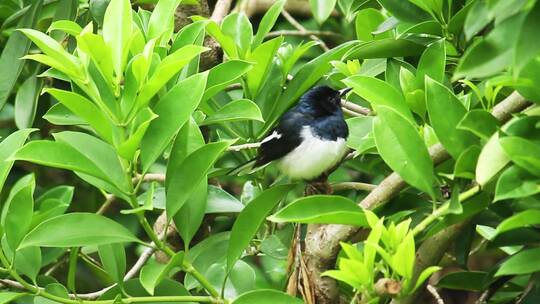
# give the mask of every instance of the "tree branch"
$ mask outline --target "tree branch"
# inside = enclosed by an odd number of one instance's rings
[[[281,13],[283,17],[285,17],[290,24],[294,27],[301,32],[307,32],[306,28],[304,27],[293,17],[284,9]],[[328,51],[330,50],[323,40],[322,40],[318,37],[314,35],[309,35],[310,38],[315,41],[319,43],[319,45],[324,51]]]
[[[213,22],[220,23],[228,13],[230,11],[232,3],[232,0],[218,0],[215,5],[214,10],[210,18]]]

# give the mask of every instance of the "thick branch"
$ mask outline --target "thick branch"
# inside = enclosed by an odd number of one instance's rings
[[[215,6],[210,19],[216,23],[220,23],[226,15],[227,15],[231,8],[232,0],[218,0]]]
[[[337,303],[337,284],[327,277],[321,278],[319,274],[329,269],[334,269],[335,261],[340,247],[339,243],[350,239],[360,230],[356,227],[341,225],[321,225],[310,231],[306,238],[305,256],[311,272],[315,275],[312,279],[319,303]],[[457,234],[462,228],[462,224],[457,224],[446,229],[424,242],[418,251],[419,264],[415,266],[415,272],[421,271],[427,266],[436,265],[444,252]],[[386,178],[364,199],[359,203],[362,207],[372,209],[385,203],[401,192],[407,185],[403,179],[396,173],[392,173]],[[515,92],[495,106],[492,113],[500,122],[506,122],[511,118],[511,114],[524,110],[529,104],[522,96]],[[450,154],[439,144],[430,148],[430,155],[435,165],[439,164],[448,159]],[[430,255],[428,248],[436,249]]]

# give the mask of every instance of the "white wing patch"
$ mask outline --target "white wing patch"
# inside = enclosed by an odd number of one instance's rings
[[[285,174],[294,179],[299,179],[310,180],[315,178],[338,163],[343,157],[347,149],[345,138],[339,138],[335,141],[325,140],[315,135],[309,126],[304,126],[301,132],[302,141],[300,145],[276,162],[279,169]]]
[[[282,134],[280,134],[276,131],[275,131],[261,141],[260,144],[265,143],[274,139],[280,139],[282,136]]]

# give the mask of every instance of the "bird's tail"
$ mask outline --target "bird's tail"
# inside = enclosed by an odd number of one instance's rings
[[[257,166],[256,165],[257,160],[258,159],[254,158],[250,160],[227,172],[227,175],[235,175],[240,176],[253,173],[265,167],[269,164],[268,163],[263,165]]]

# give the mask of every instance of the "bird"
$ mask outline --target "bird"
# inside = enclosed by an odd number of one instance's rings
[[[252,167],[252,172],[273,162],[281,172],[294,180],[314,181],[321,177],[325,172],[338,164],[343,158],[347,150],[346,142],[349,134],[348,126],[345,121],[341,107],[341,97],[352,89],[335,90],[327,86],[315,86],[301,96],[297,105],[283,114],[274,128],[262,139],[255,158],[242,165],[241,168]]]

